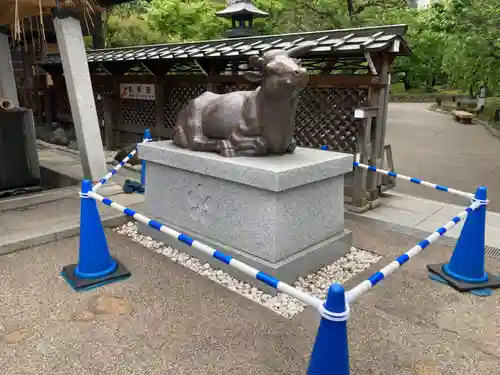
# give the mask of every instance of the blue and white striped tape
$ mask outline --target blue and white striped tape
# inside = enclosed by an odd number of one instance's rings
[[[117,203],[94,192],[90,192],[86,195],[110,207],[114,208],[141,223],[157,230],[195,249],[239,270],[245,274],[258,280],[279,291],[287,294],[321,311],[323,304],[321,300],[304,292],[300,291],[289,285],[236,259],[193,239],[186,235],[169,228],[163,224],[138,213],[131,209],[120,205]]]
[[[373,287],[396,270],[408,262],[412,258],[419,254],[426,248],[463,220],[471,212],[487,202],[484,202],[475,200],[472,204],[446,224],[436,230],[436,231],[406,252],[398,257],[392,262],[347,292],[346,293],[346,298],[349,303],[353,302],[364,293]]]
[[[450,193],[455,195],[464,197],[470,199],[474,199],[474,194],[456,189],[451,188],[441,185],[436,184],[420,179],[404,175],[394,172],[378,168],[355,161],[353,164],[354,167],[358,167],[386,175],[396,178],[408,181],[412,183],[432,188],[441,191]]]
[[[116,166],[98,182],[93,186],[92,191],[95,192],[108,182],[110,178],[120,170],[137,152],[137,148],[130,153]],[[146,143],[152,140],[150,139],[144,139],[142,143]]]

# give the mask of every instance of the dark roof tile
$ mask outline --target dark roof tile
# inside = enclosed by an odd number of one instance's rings
[[[272,48],[290,49],[306,41],[315,41],[319,44],[307,55],[312,56],[363,56],[365,51],[377,51],[390,50],[393,41],[397,39],[401,41],[398,55],[409,55],[411,52],[404,38],[407,29],[407,25],[392,25],[390,26],[350,29],[331,30],[301,33],[214,40],[195,42],[166,44],[96,50],[91,50],[87,52],[88,61],[96,63],[129,60],[168,59],[180,60],[194,58],[232,58],[240,56],[245,57],[256,54],[262,53]],[[39,62],[39,64],[60,64],[59,55],[49,55],[45,61]]]

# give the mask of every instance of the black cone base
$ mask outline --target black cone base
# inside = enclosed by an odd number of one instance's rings
[[[103,285],[122,280],[131,276],[131,274],[127,268],[116,259],[113,259],[117,262],[117,267],[115,271],[105,276],[99,278],[93,279],[80,278],[75,275],[74,271],[77,265],[78,264],[73,264],[65,266],[62,271],[61,274],[71,287],[76,291],[83,291],[93,289]]]
[[[487,273],[488,277],[488,281],[480,283],[470,283],[453,278],[444,272],[443,267],[446,264],[438,264],[428,265],[427,267],[430,272],[438,276],[448,283],[452,287],[461,292],[467,292],[479,289],[494,289],[500,287],[500,278],[494,275]]]

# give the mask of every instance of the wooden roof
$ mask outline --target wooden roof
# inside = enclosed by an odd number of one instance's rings
[[[219,59],[237,60],[242,58],[246,59],[252,55],[257,55],[271,49],[289,49],[306,41],[317,41],[318,45],[304,57],[363,57],[365,53],[385,53],[402,56],[412,54],[404,38],[407,29],[407,25],[391,25],[389,26],[332,30],[312,32],[224,39],[180,43],[164,44],[95,50],[88,50],[87,55],[88,63],[114,63],[151,60],[167,60],[173,62],[202,59]],[[46,61],[38,62],[43,65],[57,65],[61,63],[59,55],[54,54],[48,56]]]

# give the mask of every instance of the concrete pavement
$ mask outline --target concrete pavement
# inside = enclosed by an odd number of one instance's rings
[[[65,375],[69,373],[77,375],[170,375],[214,375],[305,374],[318,323],[318,313],[309,309],[289,320],[223,287],[116,233],[107,232],[108,243],[113,254],[131,269],[132,278],[88,292],[74,293],[59,275],[61,267],[77,260],[78,236],[0,257],[0,368],[8,375]],[[499,328],[496,323],[500,317],[500,294],[486,299],[458,293],[444,285],[428,281],[425,265],[430,262],[447,261],[452,248],[434,245],[363,296],[352,306],[349,324],[349,339],[352,373],[358,375],[458,375],[478,373],[494,374],[500,360]],[[383,266],[416,241],[414,237],[389,233],[383,225],[348,220],[347,225],[355,234],[355,246],[383,255],[383,261],[347,284],[349,288]],[[499,260],[488,259],[488,267],[499,269]]]
[[[0,257],[0,367],[4,374],[13,375],[171,375],[193,374],[200,375],[233,375],[304,374],[312,341],[304,328],[225,288],[116,233],[108,232],[107,236],[110,249],[132,272],[132,278],[88,292],[75,293],[59,275],[62,266],[77,260],[78,236]]]
[[[386,138],[386,144],[391,144],[395,163],[395,170],[400,173],[414,177],[425,179],[431,182],[467,191],[474,192],[479,184],[489,187],[490,211],[500,211],[500,140],[494,137],[481,125],[465,125],[455,122],[450,115],[428,111],[429,103],[390,103],[388,113],[388,120]],[[399,193],[455,204],[463,205],[463,199],[450,195],[444,195],[440,192],[399,181],[395,190]]]
[[[381,203],[379,207],[359,215],[359,216],[378,220],[385,222],[391,223],[410,228],[425,232],[432,232],[449,221],[455,216],[464,210],[468,203],[464,201],[462,206],[442,202],[446,199],[440,201],[436,201],[395,193],[386,193],[381,199]],[[486,223],[486,245],[493,247],[500,248],[500,213],[488,211]],[[457,239],[463,226],[464,222],[463,220],[445,235]],[[450,195],[441,191],[442,196]],[[407,183],[402,180],[401,185]]]
[[[449,261],[453,248],[442,244],[433,244],[422,253],[366,293],[351,306],[351,316],[349,320],[349,338],[351,365],[351,373],[358,375],[436,375],[497,374],[500,361],[500,327],[498,323],[500,316],[500,291],[496,291],[491,297],[482,298],[467,294],[462,294],[447,286],[428,280],[426,265]],[[347,227],[353,231],[354,247],[375,252],[383,258],[370,269],[348,281],[345,286],[347,290],[391,262],[394,258],[420,241],[418,237],[390,232],[389,225],[373,220],[361,220],[357,216],[346,221]],[[309,329],[310,334],[314,334],[318,321],[317,313],[308,308],[293,320]],[[500,259],[487,256],[487,269],[500,274]]]
[[[40,193],[26,195],[0,200],[0,254],[11,252],[16,250],[38,245],[73,236],[79,234],[80,206],[78,193],[80,189],[79,184],[62,188],[50,190]],[[83,173],[78,155],[55,148],[40,147],[38,151],[39,155],[40,165],[45,168],[75,179],[77,182],[83,180]],[[107,226],[114,226],[124,223],[126,219],[125,215],[113,209],[103,205],[98,205],[103,223]],[[121,193],[113,196],[116,201],[137,210],[142,209],[143,196],[136,194],[132,195]],[[120,188],[127,177],[139,180],[140,176],[137,172],[123,170],[112,179],[118,183],[115,187]]]

